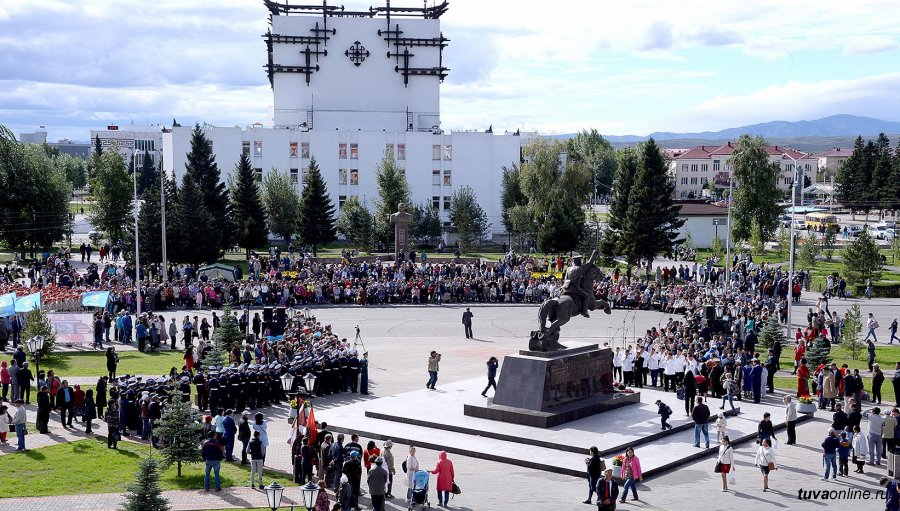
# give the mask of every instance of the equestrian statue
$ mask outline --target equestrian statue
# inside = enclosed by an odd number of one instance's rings
[[[542,352],[564,350],[565,346],[559,343],[559,335],[560,327],[568,322],[573,316],[580,314],[585,317],[589,317],[589,311],[602,308],[607,314],[611,313],[609,303],[605,300],[595,298],[593,291],[593,284],[595,280],[601,277],[601,271],[594,263],[596,256],[595,250],[588,260],[582,264],[581,257],[577,256],[573,259],[574,264],[567,271],[560,296],[544,301],[539,308],[539,330],[532,331],[529,343],[529,350]]]

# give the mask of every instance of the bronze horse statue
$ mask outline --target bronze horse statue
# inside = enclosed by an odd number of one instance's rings
[[[577,277],[567,279],[567,287],[560,296],[543,302],[538,311],[539,330],[532,332],[529,344],[529,351],[553,351],[567,348],[558,342],[560,327],[570,321],[573,316],[580,314],[587,315],[585,311],[600,308],[607,314],[611,314],[609,303],[605,300],[593,298],[593,281],[601,277],[600,269],[593,265],[593,254],[591,258],[585,265],[570,270],[570,274]]]

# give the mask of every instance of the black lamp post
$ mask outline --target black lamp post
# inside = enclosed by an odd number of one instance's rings
[[[27,341],[28,347],[31,354],[35,357],[36,369],[35,374],[39,373],[40,354],[45,342],[45,337],[40,335],[33,337]]]

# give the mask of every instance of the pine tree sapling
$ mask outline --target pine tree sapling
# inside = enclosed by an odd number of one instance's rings
[[[815,339],[808,348],[805,356],[807,359],[811,374],[815,373],[816,368],[822,365],[827,365],[831,363],[832,359],[830,355],[830,343],[825,337],[820,337]]]
[[[863,326],[862,314],[858,304],[854,304],[847,310],[840,336],[842,344],[853,360],[858,360],[860,355],[866,347],[860,336]]]
[[[721,239],[717,236],[715,236],[712,241],[710,248],[712,255],[719,261],[725,253],[724,245]]]
[[[159,483],[160,475],[160,466],[155,456],[151,455],[140,461],[139,468],[134,481],[128,484],[126,493],[124,494],[125,500],[119,511],[169,511],[171,508],[168,500],[162,496],[162,491]]]
[[[237,319],[232,312],[230,304],[225,304],[222,315],[220,325],[215,331],[213,337],[215,344],[219,346],[226,354],[236,344],[240,345],[245,337],[241,330]]]
[[[53,328],[47,312],[41,309],[37,308],[30,311],[25,314],[25,326],[21,334],[25,348],[28,349],[28,340],[38,336],[43,336],[44,343],[40,353],[41,360],[51,356],[55,350],[56,340],[55,332]],[[33,357],[33,353],[28,354]]]
[[[805,237],[800,239],[801,243],[799,254],[800,263],[807,269],[815,268],[819,252],[819,246],[816,234],[814,232],[810,232]]]
[[[772,348],[777,340],[783,347],[786,343],[786,337],[783,329],[776,315],[772,315],[763,327],[760,337],[759,337],[761,345],[768,349]]]
[[[192,408],[190,402],[183,402],[179,399],[174,399],[166,408],[155,431],[161,441],[161,445],[158,450],[166,466],[177,463],[177,476],[181,477],[181,468],[183,463],[197,463],[202,461],[200,446],[202,431],[199,413]]]

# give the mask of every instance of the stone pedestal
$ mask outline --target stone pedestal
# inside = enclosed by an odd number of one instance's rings
[[[518,355],[512,355],[504,358],[495,396],[485,405],[465,405],[464,415],[546,428],[640,401],[639,393],[626,394],[614,391],[612,386],[613,380],[612,353],[610,349],[599,349],[596,344],[582,347],[550,352],[520,351]]]

